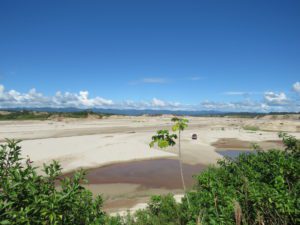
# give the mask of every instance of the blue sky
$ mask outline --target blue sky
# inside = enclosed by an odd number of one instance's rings
[[[300,111],[300,75],[300,1],[254,1],[209,0],[186,1],[99,1],[84,0],[30,1],[1,0],[0,5],[0,108],[21,106],[87,107],[124,108],[213,109],[231,111]]]

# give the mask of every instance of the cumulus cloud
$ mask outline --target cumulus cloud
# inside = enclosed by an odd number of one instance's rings
[[[153,98],[152,103],[153,106],[156,107],[165,107],[166,105],[167,104],[163,101],[156,98]]]
[[[293,84],[293,90],[298,93],[300,94],[300,82],[297,82]]]
[[[54,96],[46,96],[41,93],[37,92],[34,88],[30,90],[26,93],[21,93],[15,90],[5,91],[4,85],[0,85],[0,108],[9,108],[24,107],[39,108],[43,107],[64,108],[68,107],[85,108],[107,108],[130,109],[178,109],[183,105],[179,103],[175,102],[170,102],[161,100],[157,98],[154,98],[150,101],[136,101],[126,100],[122,102],[115,102],[109,99],[98,97],[91,98],[88,91],[80,91],[79,93],[63,92],[60,91],[56,92]]]
[[[138,102],[130,100],[126,100],[121,103],[115,105],[116,108],[125,109],[144,109],[151,108],[151,103],[146,101],[142,101]]]
[[[201,103],[202,108],[209,110],[229,111],[242,112],[271,112],[269,111],[278,112],[300,112],[300,99],[291,99],[283,92],[278,93],[270,91],[263,93],[263,99],[259,101],[259,100],[254,101],[249,98],[242,101],[230,102],[221,102],[205,101]],[[244,92],[228,92],[223,94],[234,95],[245,95],[250,93]],[[260,93],[258,92],[249,92],[252,93]]]
[[[153,98],[151,102],[152,109],[153,108],[159,108],[176,109],[182,109],[187,107],[183,105],[178,102],[169,102],[165,101],[155,98]]]
[[[56,107],[76,107],[83,108],[92,107],[96,107],[109,106],[114,104],[115,103],[111,100],[102,98],[101,97],[89,98],[89,92],[87,91],[80,91],[79,94],[75,93],[65,92],[66,93],[57,92],[53,98],[51,98],[52,101]]]
[[[271,112],[269,111],[278,112],[300,112],[300,99],[289,99],[286,94],[282,92],[278,93],[272,92],[265,92],[262,101],[256,101],[249,99],[243,101],[229,102],[223,102],[205,101],[201,103],[202,108],[208,110],[228,111],[233,112]]]
[[[109,106],[114,104],[112,100],[106,99],[99,97],[93,98],[89,98],[89,93],[86,91],[81,91],[78,93],[72,93],[66,92],[64,93],[58,92],[53,96],[45,96],[41,93],[37,92],[36,89],[32,89],[25,93],[21,93],[15,90],[11,90],[6,92],[3,85],[0,85],[0,108],[26,107],[76,107],[81,108],[96,107]]]
[[[204,109],[209,110],[225,111],[236,112],[261,112],[268,111],[270,108],[267,104],[259,102],[248,100],[244,100],[246,101],[234,102],[222,102],[206,101],[202,102],[201,105]]]
[[[168,101],[156,98],[146,101],[140,101],[124,100],[120,102],[115,102],[112,100],[97,96],[98,97],[90,97],[89,91],[83,90],[77,93],[57,91],[53,96],[46,96],[35,89],[34,88],[25,93],[18,92],[17,90],[6,90],[4,86],[0,84],[0,108],[14,108],[18,107],[23,108],[29,107],[30,108],[37,108],[44,107],[61,108],[72,107],[85,109],[86,108],[100,108],[123,109],[157,109],[180,110],[211,110],[237,112],[257,112],[280,111],[300,111],[300,99],[297,95],[295,98],[290,98],[283,92],[278,93],[270,91],[264,93],[262,100],[252,100],[248,98],[241,101],[224,102],[206,101],[191,105]],[[299,86],[296,82],[293,86],[294,90],[297,91]],[[230,93],[236,95],[238,95],[245,92]]]
[[[228,112],[299,112],[300,110],[300,104],[296,102],[291,102],[290,104],[282,105],[271,105],[267,103],[256,101],[231,102],[216,102],[206,101],[201,103],[202,109],[208,110],[212,110]]]
[[[265,102],[269,105],[286,105],[288,103],[288,99],[285,93],[281,92],[282,93],[266,92],[265,91],[264,98]]]

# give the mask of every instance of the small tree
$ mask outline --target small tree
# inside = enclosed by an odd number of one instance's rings
[[[178,154],[180,170],[182,185],[185,192],[186,192],[186,187],[184,178],[182,161],[181,146],[181,133],[184,129],[188,127],[188,120],[183,118],[181,118],[175,117],[170,120],[175,123],[172,127],[172,131],[174,132],[178,132],[178,136],[177,134],[169,134],[169,130],[159,130],[156,135],[152,136],[152,140],[149,147],[153,147],[156,142],[159,148],[165,148],[170,146],[174,146],[176,144],[175,139],[179,138],[178,139]],[[187,198],[188,206],[190,206],[188,195]]]

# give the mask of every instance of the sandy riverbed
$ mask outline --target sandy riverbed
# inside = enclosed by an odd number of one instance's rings
[[[165,158],[176,159],[178,150],[174,147],[166,150],[150,149],[148,144],[156,130],[171,127],[170,116],[154,117],[141,116],[137,117],[125,117],[120,116],[101,119],[89,119],[54,121],[50,120],[44,121],[0,121],[0,142],[7,138],[21,139],[22,153],[24,157],[29,156],[37,166],[57,160],[62,164],[63,172],[69,172],[81,168],[94,168],[115,163],[135,161],[149,159],[158,159]],[[282,146],[278,137],[278,131],[285,131],[300,138],[300,120],[262,118],[258,119],[223,118],[188,117],[190,121],[188,130],[184,131],[182,137],[183,159],[184,163],[192,165],[201,165],[205,166],[216,163],[222,156],[215,152],[216,149],[250,149],[251,143],[256,142],[265,149],[276,147],[281,148]],[[171,190],[164,188],[146,188],[138,182],[122,183],[107,189],[110,184],[92,184],[88,187],[95,193],[103,193],[110,200],[107,204],[108,210],[110,203],[114,207],[122,204],[118,201],[131,201],[131,205],[146,197],[148,191],[150,194],[171,192],[175,194],[181,193],[177,187]],[[255,131],[242,129],[246,126],[255,126],[259,129]],[[138,189],[140,196],[139,200],[130,198]],[[191,135],[195,133],[199,136],[197,140],[192,140]]]

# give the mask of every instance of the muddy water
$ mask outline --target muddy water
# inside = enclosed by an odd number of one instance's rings
[[[93,169],[87,171],[87,178],[90,184],[110,184],[117,183],[138,184],[146,188],[154,188],[177,189],[181,189],[182,187],[180,175],[179,164],[179,160],[169,159],[156,159],[154,160],[146,160],[133,162],[123,163],[116,164]],[[184,176],[187,187],[192,187],[195,181],[194,180],[193,175],[197,174],[207,167],[203,165],[195,165],[183,164]]]

